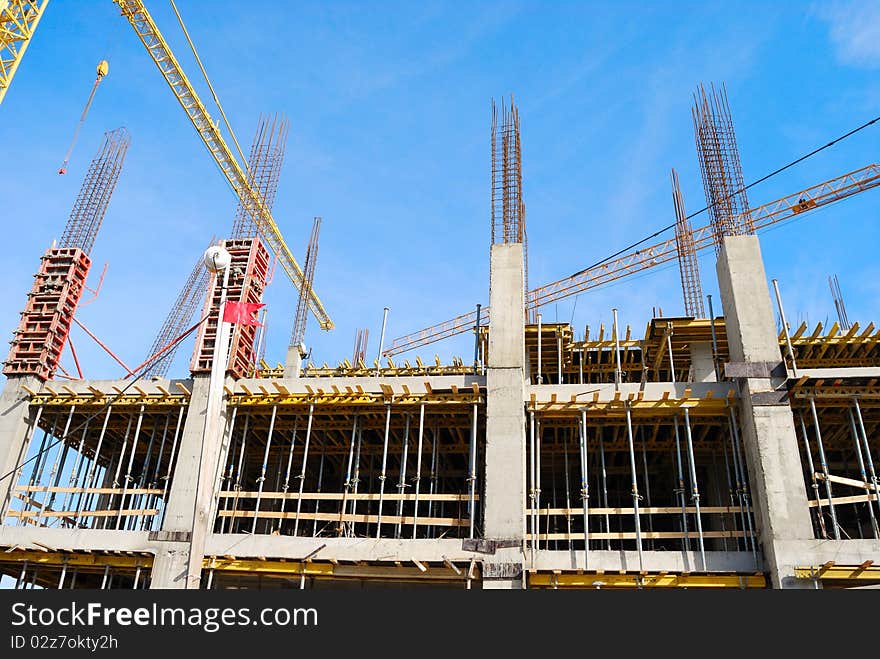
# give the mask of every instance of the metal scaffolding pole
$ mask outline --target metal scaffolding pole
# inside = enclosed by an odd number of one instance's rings
[[[416,474],[414,480],[414,502],[412,538],[416,539],[417,533],[419,509],[419,503],[423,442],[423,433],[425,405],[423,402],[420,407],[417,447],[417,459]]]
[[[835,540],[840,540],[840,533],[833,501],[833,497],[829,471],[826,458],[818,420],[814,397],[809,397],[811,411],[814,423],[816,438],[819,452],[820,464],[823,473],[826,492]]]
[[[376,538],[381,537],[381,528],[383,508],[384,493],[386,476],[387,458],[389,442],[391,403],[386,403],[386,413],[381,471],[379,476],[380,486],[378,505],[378,511],[376,531]]]
[[[853,401],[857,419],[865,452],[865,456],[874,491],[876,497],[875,501],[879,512],[880,510],[880,483],[877,476],[872,455],[865,428],[860,405],[857,397],[853,397]]]
[[[587,430],[586,409],[581,409],[579,446],[581,475],[581,494],[583,514],[584,540],[584,568],[588,570],[589,564],[589,490],[587,436]],[[566,483],[568,478],[567,459],[566,461]],[[566,493],[568,493],[568,486],[566,485]]]
[[[870,495],[870,490],[867,485],[868,481],[864,460],[860,444],[860,438],[856,426],[852,409],[847,409],[848,412],[855,451],[860,471],[860,477],[862,482],[866,484],[866,490]],[[878,527],[877,522],[871,502],[867,501],[867,507],[871,523],[873,538],[878,539]]]
[[[686,441],[691,483],[692,499],[694,503],[699,546],[703,570],[707,570],[704,541],[702,526],[700,506],[700,497],[695,464],[695,460],[689,414],[689,410],[685,407],[683,411],[684,415],[684,422],[686,434]]]
[[[277,405],[273,405],[269,428],[268,429],[266,443],[259,477],[257,478],[258,488],[252,523],[251,533],[255,535],[257,525],[261,498],[263,492],[266,476],[268,459],[271,447],[272,438],[277,414]]]
[[[625,406],[628,443],[631,471],[632,492],[635,528],[640,571],[643,571],[643,551],[639,509],[639,500],[640,496],[638,491],[636,462],[635,455],[630,403]]]
[[[678,483],[678,487],[676,491],[680,503],[682,520],[683,546],[685,551],[690,550],[686,506],[685,487],[681,454],[680,438],[678,421],[678,417],[674,416],[674,431],[676,460]]]
[[[397,508],[397,514],[398,518],[395,530],[395,538],[400,538],[402,527],[402,520],[404,501],[404,496],[406,485],[406,474],[408,454],[408,447],[410,430],[411,416],[408,412],[405,416],[405,426],[399,477],[397,488],[399,497]]]
[[[293,536],[298,536],[299,517],[301,512],[301,507],[302,497],[306,474],[306,469],[309,449],[313,418],[314,404],[310,404],[306,433],[304,441],[304,450],[301,471],[299,477],[299,490],[297,500],[297,506],[295,516]]]
[[[469,538],[474,538],[474,527],[476,514],[475,507],[476,481],[477,441],[478,404],[474,402],[472,410],[472,425],[469,452],[469,470],[468,474],[469,494]]]

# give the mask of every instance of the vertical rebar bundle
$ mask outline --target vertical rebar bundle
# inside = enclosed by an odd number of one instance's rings
[[[840,325],[842,330],[847,331],[852,327],[848,319],[843,296],[839,283],[837,275],[832,275],[828,279],[831,292]]]
[[[357,329],[356,334],[353,354],[352,359],[352,363],[355,367],[365,360],[368,342],[369,331],[366,327],[362,329]]]
[[[301,288],[296,310],[294,326],[290,346],[300,346],[304,340],[306,325],[309,309],[310,294],[313,284],[318,248],[318,243],[321,221],[321,217],[315,217],[307,249],[304,266],[303,284]]]
[[[733,125],[724,84],[718,92],[712,84],[708,95],[702,83],[694,96],[695,105],[692,111],[696,143],[707,204],[714,229],[716,250],[720,249],[722,236],[754,233]]]
[[[492,222],[491,243],[522,243],[524,230],[524,212],[522,198],[522,180],[520,127],[518,111],[511,98],[509,109],[502,100],[500,111],[492,101],[492,112],[491,154],[492,162],[491,218]]]
[[[273,207],[285,153],[286,143],[289,130],[289,121],[285,116],[276,114],[272,118],[260,116],[257,130],[249,153],[248,170],[251,186],[258,192],[269,210]],[[232,238],[254,238],[257,234],[257,228],[253,217],[239,200],[233,224]]]
[[[705,312],[703,302],[703,295],[692,225],[687,217],[680,189],[678,176],[674,167],[671,171],[672,194],[676,218],[675,227],[675,235],[680,271],[684,304],[685,315],[697,318],[705,318]]]
[[[102,146],[91,162],[59,244],[60,248],[78,248],[88,255],[96,238],[120,174],[130,142],[130,136],[125,127],[106,132]]]
[[[149,355],[154,355],[180,335],[187,329],[196,311],[203,302],[208,288],[209,274],[204,265],[202,255],[200,254],[194,266],[157,335],[151,347]],[[167,355],[153,362],[143,373],[143,377],[163,377],[167,374],[180,342],[169,350]]]

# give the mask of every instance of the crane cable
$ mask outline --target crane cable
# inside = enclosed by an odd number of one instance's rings
[[[182,18],[174,1],[175,0],[169,0],[172,8],[182,29],[187,42],[193,54],[206,83],[218,108],[224,122],[247,172],[248,164],[247,160],[244,156],[234,132],[228,120],[224,110],[210,80]]]
[[[102,60],[98,65],[96,71],[97,75],[86,104],[84,108],[70,144],[57,174],[62,175],[66,174],[67,168],[81,129],[85,121],[97,89],[100,83],[109,70],[109,66],[107,60]]]
[[[870,126],[880,121],[880,115],[821,146],[733,192],[726,197],[710,204],[688,215],[685,219],[691,219],[707,211],[718,204],[738,194],[755,186],[834,145]],[[572,278],[584,274],[590,270],[599,266],[624,253],[629,251],[675,227],[676,222],[660,229],[638,241],[571,275]]]

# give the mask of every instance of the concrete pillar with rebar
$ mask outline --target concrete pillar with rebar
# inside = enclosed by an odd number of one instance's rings
[[[731,363],[725,369],[728,376],[736,378],[740,389],[740,418],[751,490],[754,494],[754,503],[759,537],[767,569],[774,587],[781,588],[813,587],[812,583],[794,579],[795,548],[798,542],[813,538],[813,533],[803,479],[794,419],[783,390],[778,388],[784,383],[785,374],[758,237],[752,235],[724,236],[717,264],[717,270],[724,311]]]

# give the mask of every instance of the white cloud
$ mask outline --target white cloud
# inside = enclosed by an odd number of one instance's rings
[[[829,24],[830,38],[835,50],[837,58],[843,63],[871,68],[880,67],[880,3],[876,0],[841,0],[816,7],[815,13]]]

